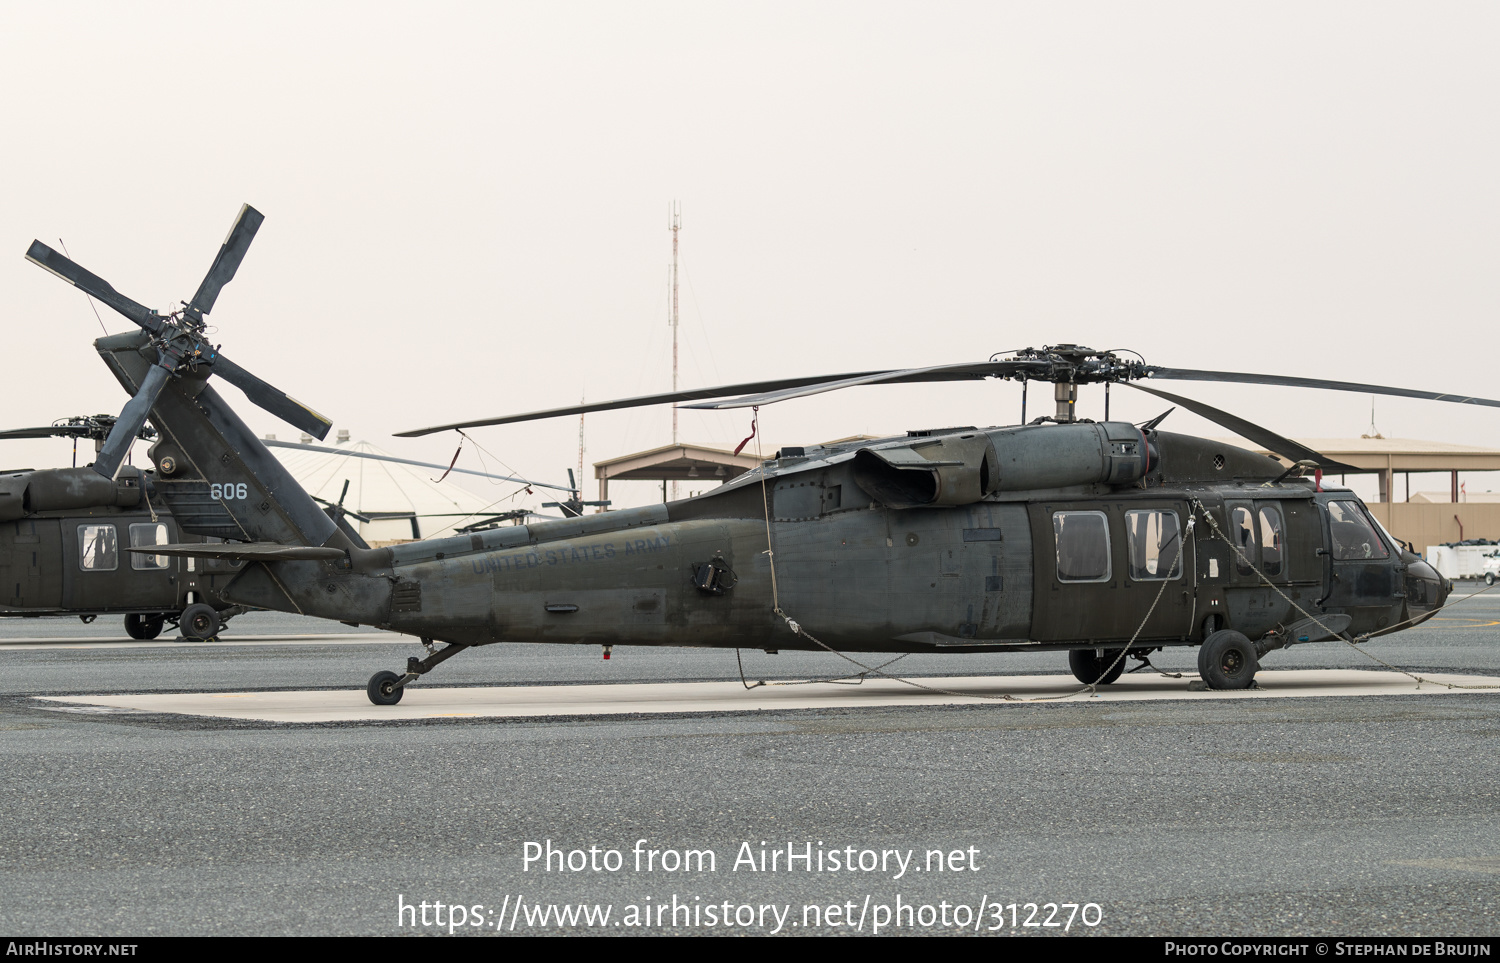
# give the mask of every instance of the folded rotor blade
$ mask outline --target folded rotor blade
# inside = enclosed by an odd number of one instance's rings
[[[154,312],[115,291],[110,284],[41,242],[34,239],[26,254],[27,259],[77,287],[81,290],[109,306],[141,327],[153,333],[159,331],[160,323],[158,317]]]
[[[223,286],[232,280],[250,244],[264,219],[263,215],[248,204],[244,204],[207,274],[190,304],[202,314],[210,313]]]
[[[213,373],[240,388],[251,402],[296,427],[321,440],[325,438],[332,425],[330,420],[234,363],[222,355],[216,354],[211,362]]]
[[[528,479],[458,468],[435,463],[430,463],[357,450],[270,440],[264,440],[263,444],[268,447],[324,453],[409,465],[440,471],[448,471],[555,490],[565,492],[573,491],[571,487],[557,484],[543,483]]]
[[[724,409],[763,405],[859,385],[971,380],[1010,375],[1036,366],[1027,362],[1002,361],[943,365],[921,368],[905,369],[845,377],[813,384],[763,392],[726,400],[680,406],[691,409]]]
[[[127,403],[105,441],[93,466],[94,471],[106,478],[113,479],[121,464],[144,424],[152,408],[171,375],[160,365],[152,365],[135,396]]]
[[[863,376],[872,372],[856,373],[770,380],[698,389],[693,389],[536,411],[522,414],[448,424],[396,433],[395,437],[417,437],[441,431],[505,424],[659,404],[713,398],[753,391],[767,391]],[[895,372],[873,372],[878,374]]]
[[[1500,407],[1500,401],[1449,393],[1441,393],[1377,385],[1295,377],[1236,372],[1151,367],[1147,369],[1148,378],[1237,383],[1314,388],[1396,396],[1456,403]]]
[[[1131,382],[1126,382],[1131,387],[1167,400],[1195,413],[1295,463],[1309,460],[1327,472],[1356,473],[1359,469],[1333,460],[1299,443],[1226,412],[1198,401]]]

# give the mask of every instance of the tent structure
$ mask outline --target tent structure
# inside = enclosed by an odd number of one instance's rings
[[[419,538],[440,537],[454,533],[455,528],[519,507],[521,498],[511,497],[525,488],[515,482],[492,482],[483,478],[466,479],[471,486],[491,489],[484,495],[459,485],[455,474],[438,483],[439,472],[420,467],[335,453],[275,447],[271,449],[303,488],[326,505],[338,502],[346,480],[350,483],[343,507],[370,520],[347,518],[368,544],[374,546]],[[333,447],[367,454],[386,455],[392,454],[366,441],[352,441],[342,431]]]

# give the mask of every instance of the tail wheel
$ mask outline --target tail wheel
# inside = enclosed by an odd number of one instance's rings
[[[404,692],[404,687],[394,684],[401,678],[397,674],[389,671],[381,671],[372,676],[367,685],[367,694],[371,702],[376,705],[394,705],[400,702]]]
[[[1209,635],[1199,650],[1198,660],[1199,674],[1210,689],[1230,690],[1245,689],[1251,687],[1259,667],[1255,646],[1242,634],[1233,630],[1222,630]]]

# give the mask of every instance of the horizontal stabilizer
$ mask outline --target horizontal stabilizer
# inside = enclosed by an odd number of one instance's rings
[[[183,543],[127,548],[129,552],[146,555],[158,555],[245,561],[298,561],[343,559],[346,554],[344,550],[330,547],[285,545],[273,542],[254,542],[250,543]]]

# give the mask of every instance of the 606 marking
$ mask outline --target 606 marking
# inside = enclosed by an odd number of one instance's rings
[[[211,496],[216,499],[227,500],[242,500],[248,497],[247,483],[212,483],[210,487]]]

